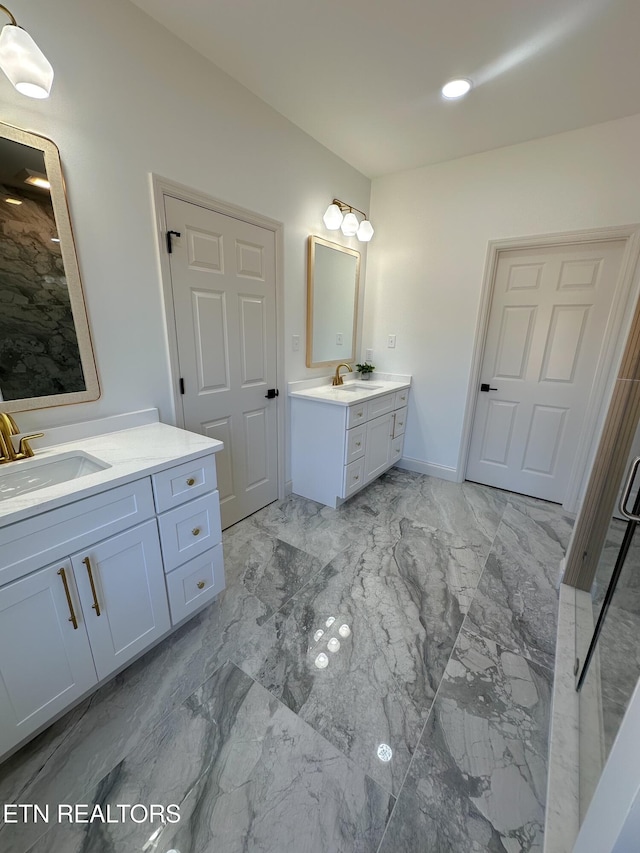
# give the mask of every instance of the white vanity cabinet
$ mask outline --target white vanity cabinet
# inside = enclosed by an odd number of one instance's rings
[[[292,489],[295,493],[330,506],[335,507],[375,479],[402,457],[409,388],[405,387],[385,393],[372,393],[370,398],[350,404],[348,395],[352,393],[366,395],[366,390],[330,390],[291,395],[292,431]]]
[[[0,527],[0,758],[170,632],[172,628],[213,599],[224,587],[220,520],[214,456],[210,454],[174,465],[136,480],[116,486]]]

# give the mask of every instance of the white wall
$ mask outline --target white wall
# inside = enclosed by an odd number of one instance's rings
[[[359,208],[368,209],[370,181],[327,150],[125,0],[100,3],[65,0],[38,4],[16,0],[10,5],[19,23],[30,31],[54,66],[56,77],[49,101],[33,101],[17,94],[0,73],[0,120],[51,137],[60,148],[103,395],[97,403],[25,413],[17,418],[22,429],[41,428],[153,406],[160,408],[161,418],[170,422],[172,413],[167,351],[149,177],[153,172],[284,223],[284,247],[286,378],[292,380],[319,373],[305,369],[306,239],[312,233],[334,239],[323,226],[321,216],[334,195],[347,200]],[[300,352],[291,352],[291,335],[301,335]]]
[[[636,116],[374,180],[370,215],[377,232],[369,248],[364,327],[362,347],[373,346],[375,366],[386,371],[413,374],[414,383],[403,456],[443,468],[440,473],[451,474],[458,464],[463,421],[488,241],[499,239],[640,222],[640,114]],[[397,349],[386,348],[387,334],[397,334]]]

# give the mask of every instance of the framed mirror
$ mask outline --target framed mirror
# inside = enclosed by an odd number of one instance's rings
[[[100,396],[99,386],[58,149],[52,140],[0,123],[0,411],[15,412],[94,400]]]
[[[310,367],[328,366],[342,361],[353,362],[356,356],[356,333],[359,285],[360,255],[358,251],[333,243],[316,236],[310,236],[308,246],[307,317],[307,342],[306,365]]]

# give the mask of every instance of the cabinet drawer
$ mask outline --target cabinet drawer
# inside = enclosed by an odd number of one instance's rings
[[[409,389],[403,389],[395,392],[394,405],[394,409],[401,408],[407,406],[409,393]]]
[[[166,580],[172,623],[174,626],[199,608],[216,597],[225,587],[222,543],[212,549],[172,571],[166,576]]]
[[[217,491],[181,506],[162,515],[158,518],[165,571],[168,572],[190,559],[200,554],[221,542],[221,529],[218,491]]]
[[[153,497],[149,478],[144,478],[18,522],[0,530],[0,585],[40,568],[44,564],[63,558],[74,552],[140,523],[154,515]]]
[[[361,488],[364,484],[364,457],[345,466],[345,471],[342,497],[346,498]]]
[[[364,455],[365,449],[365,444],[366,426],[356,427],[347,431],[347,436],[345,450],[345,464],[349,464]]]
[[[388,394],[381,397],[368,401],[368,419],[372,420],[378,417],[393,411],[394,407],[394,394]]]
[[[215,459],[212,454],[190,462],[179,465],[153,475],[152,482],[157,512],[161,513],[173,508],[202,495],[215,490],[217,486]]]
[[[368,415],[367,402],[348,407],[347,420],[347,429],[354,427],[366,422]]]
[[[391,446],[391,462],[395,464],[395,463],[401,459],[402,455],[403,445],[404,439],[404,435],[400,435],[392,441]]]
[[[406,425],[407,411],[406,407],[395,412],[393,437],[395,438],[405,433]]]

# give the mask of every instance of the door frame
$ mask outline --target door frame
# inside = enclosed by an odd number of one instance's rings
[[[166,250],[166,236],[167,228],[164,204],[165,197],[169,196],[263,228],[274,233],[275,243],[276,357],[277,388],[285,388],[284,364],[284,279],[283,270],[284,248],[284,227],[283,223],[242,207],[216,198],[205,193],[150,172],[152,200],[155,214],[156,234],[160,276],[162,285],[165,323],[172,391],[173,421],[178,426],[184,429],[184,417],[179,384],[180,377],[177,336],[169,256]],[[278,457],[276,469],[278,498],[285,498],[285,466],[284,395],[275,399],[276,413],[277,448]]]
[[[622,240],[626,243],[594,378],[589,395],[583,427],[580,436],[563,506],[568,512],[577,512],[583,498],[591,460],[595,453],[600,432],[630,324],[633,318],[633,309],[640,293],[640,271],[637,266],[640,255],[640,223],[623,226],[611,226],[584,230],[493,240],[488,243],[476,328],[459,455],[456,470],[456,481],[461,482],[465,479],[478,397],[477,389],[480,381],[498,265],[501,253],[507,251],[552,248],[578,244]]]

